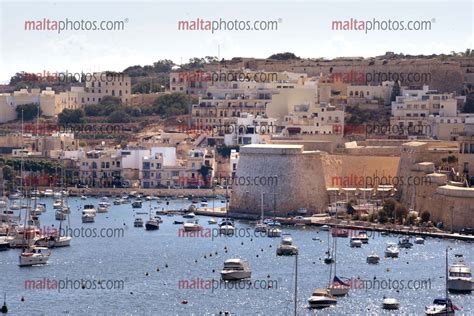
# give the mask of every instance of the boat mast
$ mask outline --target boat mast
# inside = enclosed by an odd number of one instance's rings
[[[298,277],[298,252],[295,257],[295,283],[294,300],[294,316],[298,315],[297,314],[297,299]]]
[[[445,267],[445,286],[446,304],[446,315],[448,311],[448,291],[448,284],[447,286],[448,280],[448,252],[449,246],[447,246],[446,249]]]
[[[261,223],[265,222],[264,221],[264,211],[263,207],[264,199],[264,193],[262,190],[261,195]]]

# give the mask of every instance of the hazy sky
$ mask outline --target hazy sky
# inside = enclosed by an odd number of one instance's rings
[[[100,1],[61,1],[49,2],[37,0],[32,2],[0,0],[0,82],[5,83],[15,72],[24,71],[36,72],[51,71],[87,72],[106,70],[122,71],[126,66],[151,64],[160,59],[171,59],[177,63],[185,62],[191,57],[217,56],[220,45],[220,58],[243,57],[267,57],[273,53],[290,51],[302,57],[375,56],[390,51],[417,54],[448,53],[473,48],[473,1],[313,1],[185,1]],[[431,31],[373,31],[366,34],[362,31],[335,31],[330,28],[333,20],[350,20],[351,18],[366,20],[421,20],[432,21]],[[53,20],[115,20],[126,21],[124,31],[64,31],[59,34],[55,31],[25,31],[25,20],[43,20],[44,17]],[[178,30],[178,20],[194,20],[198,18],[209,20],[271,20],[278,21],[278,29],[271,31],[184,31]]]

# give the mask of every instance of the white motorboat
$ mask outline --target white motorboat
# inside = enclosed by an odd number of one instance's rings
[[[366,260],[368,264],[378,264],[380,260],[380,258],[377,254],[373,253],[369,255],[368,255]]]
[[[56,210],[55,215],[55,219],[58,220],[63,221],[61,220],[66,220],[67,216],[68,215],[60,210]]]
[[[229,259],[224,262],[223,270],[221,270],[221,278],[226,281],[239,280],[247,279],[251,278],[251,270],[250,266],[248,262],[238,258]]]
[[[269,226],[267,229],[267,237],[275,238],[276,237],[281,237],[282,232],[281,229],[276,226]]]
[[[363,244],[367,244],[369,240],[369,239],[368,235],[366,231],[359,231],[357,235],[357,237]]]
[[[81,196],[81,200],[87,200],[87,196],[83,195]]]
[[[142,218],[138,217],[134,220],[134,227],[143,227],[144,223]]]
[[[98,213],[107,213],[108,211],[109,203],[105,202],[99,202],[98,209]]]
[[[187,213],[181,216],[184,218],[192,219],[195,218],[195,214],[196,213],[191,212]]]
[[[20,254],[19,259],[19,266],[21,267],[45,264],[47,263],[51,254],[51,252],[48,248],[44,247],[40,247],[32,246],[26,249]]]
[[[410,248],[414,245],[411,242],[409,237],[403,237],[399,240],[398,244],[400,248]]]
[[[320,309],[325,308],[333,306],[337,304],[337,299],[332,295],[331,295],[327,289],[315,289],[308,300],[309,308],[318,309]]]
[[[183,224],[183,230],[186,232],[196,231],[200,231],[204,228],[195,221],[190,221]]]
[[[446,315],[450,316],[455,315],[455,311],[457,307],[453,305],[451,299],[440,298],[436,298],[431,305],[425,307],[425,314],[428,315]]]
[[[472,277],[471,269],[464,261],[463,254],[456,254],[455,257],[456,261],[451,265],[449,266],[448,271],[448,277],[447,286],[449,291],[456,292],[471,292],[474,284]]]
[[[10,210],[20,210],[21,208],[19,204],[15,202],[13,202],[10,206]]]
[[[119,205],[123,204],[121,199],[118,198],[114,200],[113,203],[115,205]]]
[[[255,232],[267,232],[268,228],[268,225],[262,222],[258,222],[255,227]]]
[[[53,195],[53,190],[51,189],[45,189],[44,194],[43,192],[44,197],[52,197]]]
[[[208,224],[213,225],[217,224],[217,221],[214,219],[209,219],[208,222]]]
[[[64,203],[63,202],[61,199],[56,199],[53,203],[53,209],[60,209],[62,208]]]
[[[298,247],[293,244],[293,240],[290,234],[284,234],[282,238],[281,242],[276,251],[277,256],[289,256],[298,255]]]
[[[233,220],[229,219],[223,219],[219,225],[219,233],[223,235],[233,235],[235,231],[234,223]]]
[[[82,214],[82,223],[91,223],[95,222],[96,212],[96,210],[94,206],[90,204],[85,204],[84,207]]]
[[[416,237],[414,241],[415,244],[424,244],[425,240],[423,237]]]
[[[362,246],[362,241],[358,238],[360,237],[351,237],[350,242],[350,247],[355,248],[361,248]]]
[[[398,258],[400,251],[400,250],[396,244],[394,243],[388,243],[384,253],[385,253],[385,257],[394,258]]]
[[[322,231],[329,231],[330,230],[330,226],[326,225],[324,225],[320,227],[319,230]]]
[[[400,307],[400,303],[397,299],[393,298],[384,298],[382,304],[383,309],[392,310],[398,310]]]

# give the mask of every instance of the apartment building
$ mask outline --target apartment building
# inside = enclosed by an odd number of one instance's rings
[[[84,157],[78,161],[79,165],[79,179],[82,184],[91,187],[105,188],[106,187],[122,187],[124,183],[124,179],[122,175],[122,156],[114,150],[93,150],[86,152]]]
[[[230,125],[218,126],[216,128],[218,133],[224,136],[224,144],[227,146],[239,145],[256,144],[264,143],[264,139],[278,132],[278,128],[276,123],[277,119],[260,116],[255,117],[254,115],[247,113],[240,113],[240,117],[236,118],[236,122]]]
[[[286,136],[299,135],[320,135],[341,134],[344,129],[344,110],[338,109],[336,107],[326,103],[308,103],[304,104],[299,104],[294,106],[292,111],[287,115],[286,115],[282,124],[284,128],[282,134]]]
[[[165,153],[156,152],[149,156],[143,157],[140,169],[140,182],[142,188],[157,188],[162,187],[177,188],[200,187],[211,184],[214,176],[215,164],[215,157],[213,152],[206,149],[191,149],[185,160],[176,160],[176,165],[166,165]],[[207,176],[203,177],[203,171],[207,169]],[[208,168],[202,168],[204,165]]]
[[[85,88],[88,93],[90,93],[90,97],[94,98],[99,101],[87,101],[93,103],[85,103],[88,104],[92,104],[100,102],[100,99],[106,96],[112,96],[120,98],[123,104],[129,104],[131,99],[131,78],[123,73],[107,72],[100,72],[91,74],[85,78]]]
[[[397,96],[395,101],[392,102],[391,108],[392,112],[391,123],[392,126],[398,126],[397,131],[401,134],[411,136],[432,137],[438,139],[450,140],[451,135],[461,133],[464,129],[465,120],[469,115],[459,113],[458,106],[460,98],[456,97],[450,93],[439,93],[425,85],[421,90],[410,90],[402,89],[401,96]]]

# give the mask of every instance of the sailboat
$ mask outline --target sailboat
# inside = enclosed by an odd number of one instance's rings
[[[328,289],[331,295],[336,296],[342,296],[346,295],[349,291],[351,286],[349,283],[345,282],[342,280],[337,276],[337,238],[333,238],[334,246],[334,277],[331,283],[332,270],[332,266],[331,264],[330,273],[330,283],[328,287]]]
[[[62,214],[59,217],[60,222],[59,231],[54,234],[55,235],[44,236],[36,241],[34,245],[38,246],[51,248],[56,247],[65,247],[70,246],[70,243],[73,237],[69,236],[61,236],[62,228],[62,221],[66,219],[66,216],[69,220],[68,212],[63,212],[64,208],[70,209],[64,199],[63,189],[64,185],[63,179],[63,173],[62,171],[61,184],[61,199],[60,197],[61,210],[58,210],[59,214]],[[58,219],[58,213],[56,213],[56,219]]]
[[[267,236],[270,237],[281,237],[281,234],[282,232],[280,228],[278,228],[279,224],[276,220],[275,216],[276,202],[276,195],[274,191],[273,196],[274,196],[273,207],[273,222],[272,220],[269,224],[268,222]]]
[[[266,232],[268,228],[268,225],[264,223],[264,211],[263,207],[264,197],[264,193],[262,190],[261,195],[261,217],[260,221],[256,224],[255,231],[256,232]]]
[[[234,223],[233,220],[228,218],[228,185],[226,182],[226,202],[225,204],[226,218],[222,220],[220,224],[219,225],[219,233],[223,235],[233,235],[235,231]]]
[[[459,308],[453,304],[449,297],[448,288],[448,278],[449,280],[448,271],[448,246],[446,249],[446,255],[445,272],[446,276],[445,291],[445,298],[436,298],[433,302],[433,304],[425,307],[425,314],[428,315],[449,315],[447,316],[455,315],[455,310],[459,310]]]
[[[324,259],[324,263],[327,264],[332,264],[334,261],[333,257],[331,253],[330,242],[330,235],[328,231],[328,239],[327,244],[328,242],[328,247],[326,253],[326,257]]]
[[[37,228],[33,225],[33,221],[29,210],[31,208],[27,208],[24,227],[25,230],[23,235],[25,239],[26,246],[23,250],[19,257],[19,266],[21,267],[45,264],[48,262],[51,252],[48,248],[35,246],[30,239],[30,234],[27,233],[27,227],[32,227]]]
[[[145,226],[145,230],[158,230],[159,228],[159,223],[157,219],[156,218],[152,218],[151,213],[152,206],[151,205],[151,199],[149,202],[150,206],[149,207],[149,220],[146,221]]]

